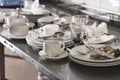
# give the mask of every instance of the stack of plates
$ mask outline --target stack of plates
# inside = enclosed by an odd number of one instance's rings
[[[33,14],[33,11],[24,9],[22,9],[21,14],[25,16],[26,16],[26,19],[27,17],[30,22],[35,22],[36,23],[39,18],[45,16],[49,15],[50,13],[51,15],[51,12],[47,10],[45,10],[42,12],[40,13],[39,11],[39,14]]]
[[[40,32],[40,29],[39,31],[40,27],[39,29],[35,29],[31,31],[30,30],[27,36],[26,35],[26,40],[27,44],[35,48],[41,48],[42,50],[43,43],[43,39],[38,39],[39,36],[43,36],[43,32]],[[64,36],[63,35],[62,39],[59,40],[61,41],[66,45],[64,46],[69,47],[74,46],[74,42],[71,40],[70,39],[71,34],[70,36],[70,34],[72,33],[66,32]],[[54,39],[52,37],[48,39]]]
[[[120,57],[117,57],[113,59],[99,60],[95,60],[90,58],[90,56],[88,48],[87,49],[85,45],[81,45],[81,46],[74,47],[74,48],[70,50],[70,52],[69,56],[71,60],[79,64],[90,66],[100,67],[104,67],[118,65],[120,64]],[[91,46],[98,48],[105,46],[107,45],[103,44],[91,44]],[[110,46],[113,47],[115,49],[120,49],[120,47],[118,44],[117,46],[115,45]]]

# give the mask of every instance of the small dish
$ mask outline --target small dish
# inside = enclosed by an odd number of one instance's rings
[[[53,23],[57,24],[61,26],[70,24],[69,23],[65,18],[61,18],[57,21]]]
[[[14,36],[9,33],[9,31],[3,31],[2,30],[1,35],[9,39],[25,39],[27,37],[25,36]]]
[[[50,14],[50,11],[49,11],[41,8],[32,10],[30,11],[34,14],[32,15],[39,15]]]
[[[48,23],[53,22],[59,20],[59,16],[44,16],[46,17],[42,17],[38,19],[38,23]]]
[[[66,50],[58,56],[54,57],[56,56],[50,56],[46,55],[46,54],[42,49],[39,53],[40,56],[47,59],[54,60],[58,60],[64,58],[68,56],[68,52]]]

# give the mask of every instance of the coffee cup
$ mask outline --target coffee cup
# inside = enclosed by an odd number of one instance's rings
[[[29,30],[29,26],[27,25],[17,25],[19,26],[15,25],[17,26],[10,26],[9,29],[9,33],[13,36],[19,37],[26,36],[27,35]]]
[[[40,28],[40,33],[42,31],[44,37],[45,36],[50,36],[54,34],[54,33],[59,31],[59,26],[56,24],[48,24]],[[40,35],[41,35],[42,34],[40,34]]]
[[[20,17],[14,16],[9,16],[11,17],[6,17],[5,21],[7,25],[11,26],[12,25],[13,26],[19,24],[17,25],[22,25],[26,24],[27,19],[23,16],[18,16]]]
[[[46,55],[51,56],[56,56],[61,54],[62,53],[63,53],[65,47],[64,43],[59,42],[61,41],[55,40],[45,40],[43,43],[43,51],[44,51]]]

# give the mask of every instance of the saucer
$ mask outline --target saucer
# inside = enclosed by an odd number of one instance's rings
[[[9,33],[9,31],[5,30],[7,31],[3,31],[2,30],[1,35],[9,39],[11,38],[16,39],[25,39],[27,37],[25,36],[14,36]]]
[[[70,24],[69,23],[65,18],[61,18],[57,21],[53,23],[57,24],[61,26]]]
[[[68,52],[66,51],[65,51],[58,56],[57,57],[53,56],[50,56],[46,55],[46,54],[42,49],[39,53],[40,56],[46,58],[47,59],[54,60],[58,60],[64,58],[68,56]]]
[[[59,20],[59,16],[44,16],[46,17],[42,17],[38,19],[38,23],[42,23],[40,22],[46,23],[53,22]]]

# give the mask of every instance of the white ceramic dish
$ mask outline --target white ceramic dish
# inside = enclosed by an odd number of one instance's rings
[[[110,35],[105,34],[101,36],[96,38],[97,37],[90,38],[88,39],[88,43],[104,43],[109,41],[115,38],[117,36],[113,35],[109,34]]]
[[[39,53],[40,56],[47,59],[54,60],[58,60],[64,58],[68,56],[68,52],[66,51],[65,51],[58,56],[57,57],[51,56],[46,55],[46,54],[42,49]]]
[[[116,59],[102,60],[96,60],[90,59],[90,54],[89,53],[86,55],[80,54],[83,53],[87,53],[88,51],[88,49],[84,46],[86,45],[82,45],[80,46],[74,47],[74,48],[70,50],[70,59],[75,62],[81,64],[89,66],[101,67],[112,66],[120,64],[120,57],[114,58]],[[91,46],[93,46],[97,48],[98,48],[106,45],[104,44],[91,44]],[[120,49],[120,46],[111,46],[115,49]],[[80,52],[82,53],[79,53]]]
[[[33,14],[34,15],[39,15],[50,14],[50,11],[40,8],[40,9],[31,10],[31,11]]]
[[[39,15],[50,14],[50,11],[44,9],[40,9],[34,10],[22,8],[20,13],[22,14],[26,14]]]
[[[60,26],[69,24],[71,22],[69,22],[64,18],[60,18],[59,20],[54,22],[56,24],[60,25]]]
[[[59,16],[44,16],[46,17],[42,17],[38,19],[38,23],[43,23],[41,22],[46,23],[53,22],[59,20]]]
[[[7,31],[3,31],[2,30],[1,35],[9,39],[12,39],[10,38],[15,39],[25,39],[27,37],[25,36],[13,36]]]

